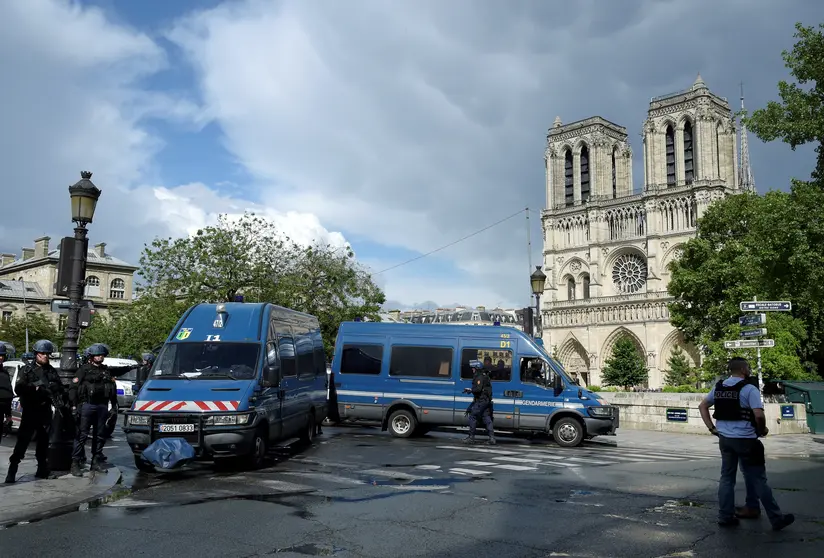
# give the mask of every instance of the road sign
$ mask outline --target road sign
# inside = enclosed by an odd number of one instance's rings
[[[766,325],[766,314],[762,313],[758,313],[754,314],[749,314],[739,317],[739,325],[743,327],[748,326],[753,326]]]
[[[739,334],[743,337],[756,337],[763,336],[767,334],[767,328],[757,328],[759,329],[746,330],[742,330]]]
[[[684,408],[666,408],[666,420],[670,422],[688,422],[688,409]]]
[[[62,314],[68,314],[69,310],[70,303],[68,300],[60,299],[53,299],[51,302],[51,312]],[[88,300],[83,300],[80,304],[91,309],[95,309],[92,301]]]
[[[740,311],[755,311],[759,312],[768,311],[789,311],[792,309],[792,305],[790,301],[742,301],[740,304]]]
[[[781,417],[790,419],[795,418],[794,407],[793,405],[781,405]]]
[[[773,339],[745,339],[743,340],[737,340],[725,341],[724,344],[725,348],[729,349],[752,348],[769,348],[774,347],[775,343]]]

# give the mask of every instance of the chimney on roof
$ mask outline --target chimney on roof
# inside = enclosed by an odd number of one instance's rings
[[[36,258],[44,258],[48,256],[49,250],[49,245],[50,237],[46,236],[35,239],[34,256]]]
[[[400,310],[390,310],[388,313],[390,317],[394,320],[399,321],[401,320],[401,314]]]
[[[486,311],[486,310],[485,306],[477,306],[476,309],[477,311],[482,312]]]
[[[94,246],[94,251],[97,256],[101,258],[107,257],[106,256],[105,250],[106,244],[107,243],[99,243]]]
[[[16,257],[14,254],[2,253],[4,254],[0,254],[0,267],[8,265],[15,261]]]
[[[34,249],[32,248],[22,248],[22,260],[25,261],[31,259],[34,255]]]

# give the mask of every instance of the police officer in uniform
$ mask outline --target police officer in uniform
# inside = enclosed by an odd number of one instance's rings
[[[117,405],[116,386],[103,363],[104,358],[108,355],[108,348],[102,344],[93,344],[87,351],[90,360],[78,369],[69,390],[69,399],[75,413],[81,419],[74,446],[71,469],[71,475],[82,476],[81,464],[85,451],[85,444],[93,426],[94,432],[91,451],[92,455],[91,471],[101,471],[102,451],[106,438],[106,422],[109,415],[109,404],[111,404],[111,413],[117,414]]]
[[[134,394],[137,395],[145,382],[147,381],[152,366],[155,359],[154,355],[149,352],[141,354],[142,364],[138,367],[134,387]]]
[[[722,459],[722,471],[718,490],[719,506],[718,524],[723,527],[737,526],[740,519],[753,519],[760,516],[759,500],[765,510],[774,530],[781,530],[794,522],[794,515],[782,513],[767,483],[764,446],[758,438],[769,434],[759,389],[749,381],[751,371],[747,360],[737,356],[728,362],[729,377],[718,382],[699,406],[701,417],[711,433],[719,437],[719,447]],[[734,490],[739,462],[748,489],[746,507],[735,508]],[[716,425],[712,422],[709,412],[711,406],[716,407],[712,417],[716,419]]]
[[[11,432],[11,426],[12,422],[11,411],[12,402],[14,395],[11,376],[2,365],[7,359],[8,355],[8,351],[5,343],[0,342],[0,432],[2,432],[2,437]]]
[[[37,433],[36,450],[37,468],[35,478],[49,478],[48,455],[50,430],[53,416],[52,407],[53,402],[59,406],[63,404],[65,389],[56,370],[50,364],[49,357],[54,351],[53,342],[46,340],[38,340],[33,346],[34,360],[20,370],[15,391],[20,400],[22,411],[21,423],[17,435],[17,441],[11,457],[5,483],[15,483],[19,463],[23,458],[33,435]]]
[[[473,401],[467,409],[465,413],[469,418],[469,435],[464,441],[471,444],[475,442],[475,436],[477,421],[480,417],[487,429],[489,438],[487,443],[492,445],[496,444],[493,426],[493,414],[492,391],[491,381],[486,370],[481,362],[473,359],[468,365],[475,371],[474,375],[472,388],[467,388],[463,391],[473,393]]]

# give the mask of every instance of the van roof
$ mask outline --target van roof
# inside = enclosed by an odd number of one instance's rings
[[[444,335],[465,336],[470,335],[476,338],[494,338],[499,339],[501,334],[504,333],[533,341],[529,336],[517,328],[506,326],[473,325],[451,324],[423,324],[388,322],[358,322],[350,321],[341,323],[339,333],[395,334],[402,332],[409,335],[424,336],[428,334],[440,336]]]
[[[264,319],[268,316],[268,309],[281,310],[288,314],[310,318],[315,321],[317,319],[307,314],[280,307],[270,303],[222,302],[225,307],[226,316],[222,327],[215,327],[218,303],[201,303],[190,308],[176,328],[172,331],[168,339],[169,342],[205,342],[208,335],[220,335],[220,342],[256,342],[261,340],[261,334],[266,334],[266,328],[260,329]]]

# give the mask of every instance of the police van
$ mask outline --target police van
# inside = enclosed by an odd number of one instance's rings
[[[334,388],[340,419],[381,421],[383,429],[398,437],[408,437],[441,426],[465,426],[468,422],[465,412],[473,398],[463,390],[470,387],[474,372],[469,361],[480,360],[488,372],[493,386],[494,426],[496,430],[551,433],[558,445],[570,447],[579,445],[586,439],[599,435],[614,435],[619,425],[618,408],[606,404],[598,395],[572,382],[558,362],[552,358],[537,341],[516,328],[496,326],[362,322],[344,322],[339,329],[332,366]]]
[[[326,416],[327,394],[326,358],[317,317],[267,303],[234,303],[198,304],[187,310],[168,337],[133,405],[126,413],[124,430],[139,470],[151,471],[151,466],[142,459],[141,452],[156,439],[166,437],[183,438],[195,448],[197,459],[243,458],[252,467],[261,467],[269,445],[298,438],[306,444],[313,440],[317,421]]]

